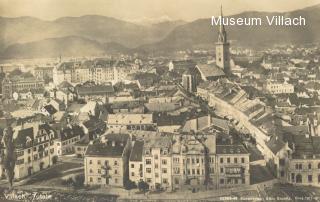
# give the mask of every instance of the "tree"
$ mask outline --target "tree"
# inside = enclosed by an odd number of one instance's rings
[[[55,164],[56,164],[58,160],[58,155],[57,157],[56,155],[52,157],[52,163]]]
[[[140,180],[138,184],[138,187],[139,191],[143,191],[144,193],[148,191],[149,189],[149,184],[145,182],[142,180]]]
[[[72,184],[74,186],[72,187],[78,188],[83,186],[84,184],[85,179],[83,174],[79,175],[75,176],[75,177]]]
[[[138,185],[134,184],[136,183],[130,180],[126,180],[124,183],[124,186],[126,190],[130,190],[138,187],[136,186]]]
[[[3,158],[2,157],[3,162],[2,163],[6,173],[7,178],[9,182],[10,189],[12,189],[13,185],[14,174],[14,170],[16,161],[16,157],[14,145],[13,140],[13,130],[11,126],[8,126],[8,127],[4,129],[3,136],[4,149]]]

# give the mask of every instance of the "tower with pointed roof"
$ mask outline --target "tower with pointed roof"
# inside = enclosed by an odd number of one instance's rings
[[[227,34],[225,30],[225,28],[223,24],[223,20],[222,5],[221,8],[221,23],[219,29],[218,37],[218,41],[216,44],[216,65],[222,69],[227,74],[231,73],[230,72],[230,59],[229,48],[229,44],[227,40]]]

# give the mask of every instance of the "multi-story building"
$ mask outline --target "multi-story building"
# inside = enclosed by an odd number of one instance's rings
[[[42,65],[44,66],[38,66],[33,69],[33,75],[38,79],[44,80],[49,78],[52,79],[53,75],[53,68],[55,67],[47,65]]]
[[[13,137],[14,137],[15,151],[17,157],[16,161],[15,170],[15,179],[20,179],[33,174],[41,170],[45,169],[49,167],[57,162],[57,149],[54,141],[58,138],[56,132],[47,124],[42,124],[38,122],[34,122],[30,123],[25,123],[21,125],[17,126],[13,128],[14,132]],[[0,170],[2,177],[5,177],[4,168],[0,165],[1,169]]]
[[[44,80],[42,79],[37,79],[33,77],[18,77],[20,76],[11,77],[11,78],[7,76],[7,77],[4,78],[2,82],[2,94],[3,98],[12,98],[14,92],[20,92],[26,90],[37,90],[44,89]]]
[[[153,114],[128,114],[120,113],[118,114],[108,114],[106,121],[107,127],[107,128],[125,131],[126,130],[155,130],[156,126],[156,125],[153,120]]]
[[[101,84],[105,82],[110,82],[115,83],[119,81],[122,81],[126,79],[128,74],[134,73],[137,69],[137,65],[129,63],[123,60],[116,61],[112,60],[104,60],[99,59],[95,60],[88,60],[81,62],[65,62],[60,64],[54,68],[53,73],[53,78],[54,84],[58,85],[59,84],[64,81],[67,81],[71,83],[83,83],[87,81],[91,81],[97,84]]]
[[[294,93],[294,85],[287,83],[281,83],[274,81],[268,81],[265,85],[265,89],[271,94],[289,94]]]
[[[125,182],[129,180],[128,173],[128,164],[131,147],[131,140],[129,135],[125,134],[118,134],[114,133],[112,134],[108,134],[102,138],[101,142],[89,143],[85,155],[84,159],[85,175],[85,184],[91,185],[95,185],[114,186],[123,187]]]
[[[269,145],[273,150],[276,154],[276,158],[274,158],[273,166],[271,166],[274,170],[277,177],[281,182],[294,184],[297,185],[305,185],[320,186],[320,136],[312,136],[309,131],[301,130],[303,128],[299,126],[291,126],[291,132],[286,129],[285,128],[284,139],[277,137],[272,139]],[[293,128],[296,131],[292,131]],[[271,142],[273,145],[271,146]]]
[[[144,140],[142,161],[143,163],[143,175],[145,180],[149,185],[149,189],[160,189],[162,188],[166,190],[172,190],[172,167],[171,163],[172,147],[172,138],[169,136],[154,136],[156,137],[151,137]]]
[[[138,182],[142,180],[148,183],[150,189],[154,189],[175,190],[179,189],[184,190],[203,190],[208,188],[213,189],[246,185],[250,184],[249,157],[249,153],[242,144],[229,143],[216,143],[216,134],[211,132],[206,132],[197,134],[190,133],[180,134],[155,134],[143,137],[143,140],[139,140],[133,147],[129,163],[129,179],[137,184]]]
[[[69,126],[61,130],[57,130],[58,137],[55,141],[56,146],[57,150],[57,154],[60,155],[58,156],[72,153],[76,152],[75,151],[74,145],[78,142],[86,138],[87,139],[88,139],[88,135],[87,137],[85,136],[83,128],[77,125],[69,125]]]
[[[185,89],[189,92],[191,92],[191,93],[196,91],[196,75],[195,75],[196,73],[191,71],[190,69],[186,70],[182,75],[182,85],[184,88]]]
[[[186,135],[177,137],[173,145],[172,152],[172,183],[173,189],[196,189],[194,190],[202,189],[207,186],[207,187],[216,188],[215,183],[217,178],[216,169],[215,134],[208,134],[205,139],[204,136],[200,136],[190,134]]]
[[[142,162],[143,153],[144,141],[142,140],[137,140],[133,142],[133,145],[129,160],[129,179],[137,184],[140,182],[138,181],[144,180],[143,169],[143,160]]]
[[[217,152],[217,177],[218,179],[217,184],[217,188],[224,188],[237,186],[248,185],[250,184],[249,158],[249,154],[243,145],[238,145],[228,143],[228,144],[216,145]]]

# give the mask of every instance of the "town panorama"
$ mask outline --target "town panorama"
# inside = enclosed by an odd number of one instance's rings
[[[4,52],[0,65],[1,92],[0,129],[1,144],[0,181],[0,201],[184,201],[319,201],[320,193],[320,89],[320,54],[319,43],[281,43],[257,47],[240,45],[229,32],[230,27],[220,24],[213,28],[209,17],[206,24],[215,34],[210,35],[209,48],[187,48],[159,53],[154,48],[144,52],[132,51],[119,47],[117,53],[76,56],[64,55],[63,50],[52,57],[24,58],[9,58],[10,54],[27,51],[26,55],[31,52],[32,46],[11,47]],[[37,54],[46,53],[46,46],[40,46]],[[66,42],[76,40],[86,40],[70,38]],[[73,19],[63,19],[65,24]],[[248,36],[242,35],[243,40],[248,40]],[[221,8],[220,19],[224,18]],[[259,40],[253,36],[250,41]],[[191,33],[186,29],[186,36]]]

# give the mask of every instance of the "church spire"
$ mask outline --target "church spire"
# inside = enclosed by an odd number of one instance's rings
[[[221,4],[220,11],[221,21],[220,25],[219,30],[218,42],[225,43],[227,42],[227,36],[224,26],[223,21],[223,17],[222,6]]]

